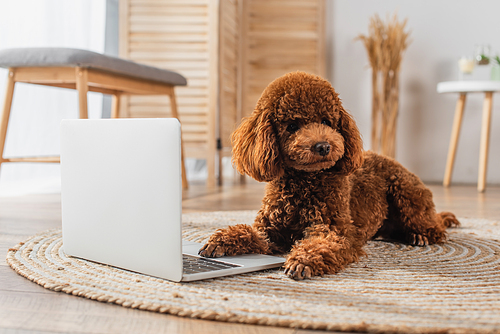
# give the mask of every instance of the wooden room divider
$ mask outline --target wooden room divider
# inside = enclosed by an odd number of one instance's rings
[[[222,179],[222,157],[231,155],[230,135],[243,117],[251,113],[262,91],[273,79],[288,72],[300,70],[325,76],[325,4],[322,0],[120,0],[120,56],[138,62],[176,71],[188,78],[187,87],[176,87],[179,115],[182,126],[186,158],[206,159],[208,175],[207,185],[212,186]],[[132,97],[125,97],[121,104],[120,117],[169,117],[169,100],[162,97]]]

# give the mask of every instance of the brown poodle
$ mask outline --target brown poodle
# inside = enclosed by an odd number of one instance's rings
[[[268,182],[261,208],[253,225],[237,225],[216,231],[199,252],[201,256],[212,257],[250,253],[270,254],[290,252],[285,264],[285,274],[294,279],[304,279],[312,276],[335,273],[364,255],[363,247],[368,240],[378,237],[389,238],[420,246],[443,242],[446,238],[446,227],[460,224],[452,213],[436,213],[431,193],[417,177],[394,160],[371,152],[363,152],[361,138],[357,127],[351,116],[345,111],[337,94],[329,82],[319,77],[301,72],[287,74],[273,81],[264,91],[252,115],[244,120],[232,136],[234,165],[240,173],[245,173],[257,180]]]

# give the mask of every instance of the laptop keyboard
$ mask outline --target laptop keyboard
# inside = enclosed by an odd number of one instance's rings
[[[193,274],[197,273],[213,271],[238,267],[240,267],[239,265],[227,263],[219,261],[187,255],[183,253],[183,270],[185,274]]]

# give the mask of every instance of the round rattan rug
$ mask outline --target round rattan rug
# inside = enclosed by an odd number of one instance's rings
[[[279,269],[190,283],[175,283],[65,256],[63,250],[60,230],[52,230],[38,234],[17,245],[8,251],[7,262],[16,272],[47,289],[132,308],[195,318],[242,323],[343,331],[413,333],[500,333],[500,241],[500,222],[461,218],[462,227],[450,230],[449,241],[442,245],[419,247],[380,241],[370,241],[366,248],[368,256],[339,274],[319,277],[304,281],[295,281],[288,278]],[[255,211],[184,214],[184,238],[202,242],[217,228],[236,223],[251,223],[256,215]]]

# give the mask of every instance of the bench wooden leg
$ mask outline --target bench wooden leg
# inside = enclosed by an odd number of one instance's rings
[[[478,180],[478,192],[484,192],[486,187],[487,161],[488,162],[489,139],[490,135],[492,106],[492,100],[493,92],[485,92],[485,98],[483,104],[483,110],[482,125],[480,147],[479,171]]]
[[[88,92],[88,74],[87,69],[77,67],[75,68],[76,80],[76,88],[78,92],[78,96],[79,116],[82,120],[88,118],[87,94]]]
[[[5,144],[7,131],[9,120],[12,103],[14,91],[15,82],[14,77],[14,71],[9,70],[6,88],[5,97],[0,124],[0,166],[3,161],[3,155]]]
[[[115,94],[113,95],[112,96],[111,117],[112,118],[119,118],[120,103],[121,95],[119,94]]]
[[[188,189],[188,183],[185,166],[184,156],[184,144],[182,138],[181,141],[181,157],[182,179],[182,184],[184,189]],[[178,119],[179,119],[178,111],[176,101],[175,94],[173,86],[169,91],[168,94],[170,99],[172,116]]]
[[[461,93],[456,105],[455,114],[452,131],[448,153],[446,166],[443,184],[445,187],[449,186],[451,182],[451,178],[456,154],[457,147],[461,126],[463,115],[466,98],[466,93]]]

